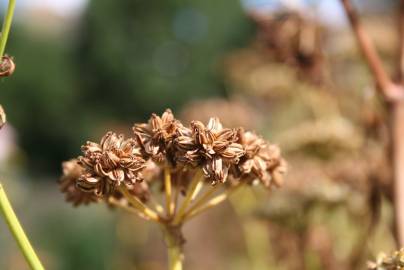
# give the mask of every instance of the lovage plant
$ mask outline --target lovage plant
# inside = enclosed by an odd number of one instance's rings
[[[82,156],[64,163],[63,168],[64,175],[61,180],[61,189],[66,195],[66,200],[76,206],[90,203],[103,202],[116,208],[121,208],[137,215],[146,220],[159,224],[164,235],[169,257],[169,270],[182,270],[184,237],[181,230],[183,225],[192,218],[227,199],[232,192],[243,186],[259,183],[268,188],[280,185],[286,169],[286,163],[282,158],[278,147],[267,142],[253,132],[236,129],[224,128],[218,118],[211,118],[206,125],[199,121],[193,121],[187,127],[174,117],[170,110],[166,110],[161,117],[153,114],[147,123],[134,124],[133,137],[129,138],[109,132],[98,143],[88,142],[82,146]],[[159,195],[155,190],[161,190],[164,195],[164,208],[158,201]],[[153,188],[158,185],[159,189]]]

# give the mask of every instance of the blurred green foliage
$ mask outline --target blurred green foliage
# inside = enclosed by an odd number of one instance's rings
[[[78,154],[80,145],[87,139],[96,139],[100,132],[105,132],[105,124],[125,122],[128,127],[135,121],[142,121],[152,112],[160,112],[167,107],[178,109],[189,100],[205,97],[226,95],[219,73],[221,56],[230,49],[242,46],[252,32],[239,3],[228,0],[218,2],[198,0],[192,2],[175,0],[169,1],[118,1],[98,0],[91,1],[88,8],[73,32],[50,37],[31,30],[29,22],[13,28],[7,51],[15,57],[17,70],[14,76],[1,82],[0,100],[6,110],[9,121],[17,130],[19,142],[28,158],[30,172],[52,172],[59,171],[60,162]]]

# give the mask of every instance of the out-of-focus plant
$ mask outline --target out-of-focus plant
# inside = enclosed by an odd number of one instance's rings
[[[397,270],[404,269],[404,249],[400,249],[400,250],[392,252],[391,254],[387,255],[383,253],[379,254],[376,261],[374,262],[369,262],[368,265],[368,269],[371,270]]]
[[[258,205],[251,205],[249,210],[251,214],[258,208],[263,217],[267,216],[269,227],[268,233],[274,242],[288,242],[283,245],[271,245],[272,254],[279,263],[293,269],[301,269],[304,260],[307,268],[332,269],[359,269],[365,258],[371,250],[377,225],[385,225],[380,222],[382,195],[392,200],[391,169],[386,153],[386,147],[389,141],[383,105],[372,93],[373,89],[368,87],[366,92],[350,92],[352,88],[364,88],[366,83],[363,79],[361,62],[355,55],[336,42],[340,36],[324,35],[323,28],[313,21],[306,23],[301,14],[287,14],[265,17],[255,15],[251,17],[257,24],[257,38],[247,47],[230,53],[225,62],[227,84],[239,95],[259,106],[260,111],[265,117],[267,127],[260,127],[277,139],[292,168],[282,192],[270,196],[266,205],[279,216],[279,220],[273,218]],[[311,71],[298,63],[300,53],[299,37],[303,32],[316,34],[310,35],[315,53],[305,55],[320,68],[320,73],[314,75],[314,80],[310,80]],[[318,190],[326,193],[330,190],[343,190],[349,199],[338,201],[338,211],[323,211],[322,207],[330,204],[325,200],[319,200]],[[349,229],[335,227],[325,221],[336,217],[349,225]],[[312,263],[314,249],[316,258],[320,260],[321,267]],[[346,233],[350,235],[341,244],[339,235]],[[276,207],[280,201],[286,202],[286,207]],[[322,51],[326,51],[330,54],[324,59]],[[300,247],[295,248],[291,242],[299,243]],[[390,238],[386,237],[384,243],[390,244]],[[323,79],[316,81],[317,75]],[[308,31],[303,30],[309,24]],[[348,65],[351,72],[346,71]],[[289,256],[291,252],[296,256]],[[323,40],[320,36],[328,38]]]
[[[159,224],[163,232],[168,251],[169,269],[176,270],[182,269],[184,239],[181,227],[192,218],[224,201],[235,191],[241,187],[259,182],[268,188],[280,185],[287,166],[281,155],[278,147],[267,142],[254,133],[240,129],[224,128],[218,118],[211,118],[206,126],[201,121],[191,121],[190,126],[184,126],[180,121],[176,120],[169,109],[161,117],[153,114],[148,123],[135,124],[133,129],[134,137],[126,139],[121,135],[109,132],[102,138],[100,143],[88,142],[82,146],[83,155],[74,160],[64,163],[64,175],[61,180],[61,189],[66,195],[66,199],[76,205],[103,201],[113,207],[122,208],[147,220]],[[164,208],[157,200],[159,190],[164,192]]]
[[[387,115],[389,140],[388,145],[390,156],[394,190],[395,223],[396,237],[398,246],[404,246],[404,138],[404,58],[404,1],[400,1],[399,26],[401,30],[398,61],[396,73],[399,75],[399,80],[395,81],[386,71],[378,53],[371,40],[361,23],[359,16],[350,0],[340,0],[343,6],[357,40],[360,49],[368,65],[381,98],[385,104],[385,110]]]

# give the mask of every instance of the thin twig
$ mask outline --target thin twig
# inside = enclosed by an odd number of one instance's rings
[[[393,83],[391,79],[383,67],[382,62],[370,38],[364,29],[361,23],[357,12],[353,6],[350,0],[341,0],[350,23],[359,45],[361,51],[373,75],[379,90],[383,96],[387,101],[390,101],[398,98],[398,97],[402,98],[403,94],[402,88],[397,85]]]

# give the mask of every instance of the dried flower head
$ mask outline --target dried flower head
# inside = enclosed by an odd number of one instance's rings
[[[400,249],[399,251],[396,251],[389,255],[387,255],[383,253],[379,254],[379,255],[376,262],[369,262],[368,265],[368,269],[371,270],[400,270],[404,269],[404,249]]]
[[[242,147],[237,141],[237,134],[236,130],[223,127],[218,118],[211,118],[206,126],[202,122],[196,121],[191,121],[191,134],[184,134],[177,139],[176,144],[180,150],[185,150],[182,161],[184,161],[195,166],[201,164],[205,177],[211,180],[213,185],[218,182],[222,183],[226,180],[230,166],[238,163],[240,157],[244,155],[244,151]]]
[[[86,205],[93,202],[97,202],[99,199],[95,194],[91,193],[85,192],[77,188],[76,183],[78,179],[84,172],[84,168],[78,164],[78,159],[73,159],[62,163],[63,175],[60,180],[60,189],[65,195],[66,201],[71,202],[75,206],[82,204]]]
[[[241,159],[239,163],[232,167],[232,172],[234,176],[244,178],[251,181],[258,178],[265,187],[270,187],[274,185],[279,186],[283,183],[283,175],[286,171],[286,162],[282,159],[279,147],[275,145],[270,144],[254,133],[240,129],[239,132],[239,142],[243,147],[245,151],[245,155]]]
[[[6,121],[6,115],[4,111],[2,106],[0,104],[0,129],[5,125]]]
[[[123,209],[149,221],[157,222],[163,230],[168,247],[176,246],[180,251],[183,244],[182,225],[190,219],[226,200],[234,191],[257,178],[266,186],[279,185],[286,166],[277,147],[268,143],[253,133],[235,129],[224,128],[218,118],[211,118],[206,125],[199,121],[192,121],[189,127],[184,126],[180,121],[176,120],[169,109],[161,117],[153,114],[148,123],[136,124],[133,128],[134,138],[126,139],[121,135],[109,132],[103,137],[100,143],[88,142],[82,146],[83,156],[79,157],[77,162],[66,164],[65,173],[62,183],[62,190],[70,195],[67,199],[77,204],[103,199],[109,206]],[[165,194],[164,207],[154,195],[155,191],[161,191]],[[224,183],[228,177],[230,171],[232,183],[238,182],[234,185],[217,185],[213,187],[209,184]]]
[[[87,192],[94,192],[99,195],[103,195],[109,193],[119,186],[123,183],[131,190],[135,183],[143,180],[141,172],[145,165],[145,161],[140,154],[140,151],[133,139],[124,139],[123,135],[117,135],[109,131],[102,139],[100,143],[88,142],[82,146],[83,157],[79,157],[80,164],[85,168],[85,173],[81,175],[78,181],[78,187]]]
[[[14,73],[15,69],[15,64],[13,61],[12,57],[5,55],[7,56],[3,56],[0,61],[0,77],[6,77],[10,76]]]
[[[168,108],[161,117],[153,114],[147,123],[139,123],[134,125],[133,130],[135,137],[141,148],[145,156],[150,156],[154,161],[160,162],[164,160],[168,150],[170,148],[172,140],[175,135],[177,130],[181,125],[179,121],[175,119],[173,114]]]

